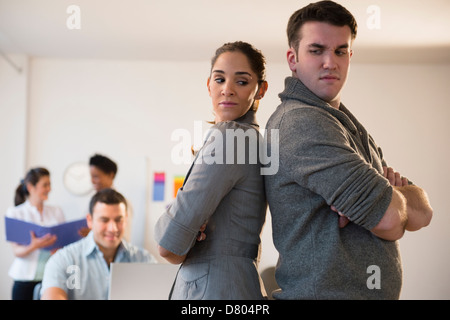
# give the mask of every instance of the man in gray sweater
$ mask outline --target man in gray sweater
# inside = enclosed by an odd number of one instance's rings
[[[280,95],[282,103],[268,120],[266,137],[270,153],[271,132],[278,129],[279,139],[279,169],[276,174],[265,176],[267,196],[272,218],[274,244],[280,254],[276,270],[276,279],[281,289],[273,294],[276,299],[399,299],[402,281],[402,269],[397,240],[401,238],[406,230],[415,231],[429,224],[433,213],[426,193],[386,165],[382,153],[366,130],[340,101],[340,94],[347,77],[357,26],[355,19],[344,7],[331,1],[321,1],[309,5],[295,12],[290,18],[287,29],[290,48],[287,53],[287,61],[293,76],[285,80],[285,89]]]

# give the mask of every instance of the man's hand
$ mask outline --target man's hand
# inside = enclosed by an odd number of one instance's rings
[[[383,176],[389,180],[390,184],[398,190],[405,197],[407,201],[408,217],[408,221],[406,225],[406,230],[411,231],[416,231],[426,226],[430,223],[433,213],[428,197],[424,190],[414,185],[409,185],[407,178],[401,177],[399,173],[394,171],[391,167],[383,167]]]
[[[337,210],[335,206],[332,205],[330,209],[339,214],[339,218],[338,222],[339,228],[344,228],[350,221],[347,217]]]
[[[66,292],[62,289],[58,287],[51,287],[49,288],[48,288],[44,291],[42,296],[41,296],[40,300],[68,300],[68,296]]]
[[[407,178],[401,176],[399,172],[395,172],[393,168],[389,167],[383,166],[383,176],[388,179],[391,185],[399,187],[403,186],[407,186],[409,184]]]

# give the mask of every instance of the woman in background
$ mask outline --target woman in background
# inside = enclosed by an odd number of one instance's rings
[[[217,50],[212,60],[211,73],[207,81],[207,86],[212,102],[215,119],[205,143],[198,153],[182,187],[178,192],[175,201],[159,219],[155,228],[155,238],[159,246],[159,254],[173,264],[182,263],[172,290],[171,299],[263,299],[266,294],[257,270],[260,250],[260,235],[265,221],[266,205],[263,177],[260,173],[261,163],[249,161],[252,152],[261,139],[255,117],[259,102],[267,90],[267,83],[265,79],[265,60],[261,52],[245,42],[226,43]],[[233,150],[226,149],[227,142],[233,143],[234,139],[226,140],[230,131],[234,133],[241,133],[256,138],[245,145],[234,146]],[[215,144],[221,140],[223,144]],[[233,155],[227,154],[231,150]]]
[[[46,205],[44,202],[48,199],[48,195],[51,190],[50,175],[49,171],[44,168],[34,168],[29,171],[16,189],[15,198],[15,206],[8,209],[6,215],[7,217],[25,221],[44,226],[50,226],[63,223],[65,219],[61,208]],[[16,258],[9,270],[9,274],[14,280],[12,295],[12,300],[32,300],[34,287],[41,282],[45,265],[52,252],[42,249],[55,243],[56,235],[47,234],[39,238],[31,231],[31,242],[27,245],[21,245],[16,243],[12,243],[13,252]]]

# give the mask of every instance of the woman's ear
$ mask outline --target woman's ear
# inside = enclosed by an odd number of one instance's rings
[[[263,81],[259,86],[259,88],[257,94],[255,98],[257,100],[259,100],[263,98],[268,89],[268,83],[267,81]]]
[[[30,193],[31,195],[32,190],[36,189],[35,188],[31,182],[27,182],[26,185],[26,189],[29,195]]]
[[[210,85],[210,77],[208,77],[207,81],[207,85],[209,96],[211,96]]]

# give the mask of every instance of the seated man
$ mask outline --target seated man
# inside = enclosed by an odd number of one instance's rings
[[[42,283],[42,300],[63,300],[67,299],[72,300],[100,300],[108,298],[109,284],[109,269],[111,262],[157,262],[146,250],[133,246],[122,239],[127,222],[127,207],[125,198],[119,193],[112,189],[103,189],[94,195],[91,200],[87,217],[87,224],[91,230],[86,237],[59,250],[50,258],[46,265]]]

